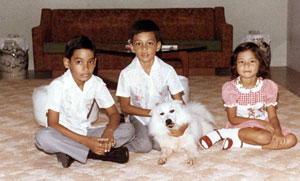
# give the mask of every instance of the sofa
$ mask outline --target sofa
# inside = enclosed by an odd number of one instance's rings
[[[217,69],[226,69],[229,67],[230,57],[232,52],[233,30],[233,26],[225,22],[224,7],[216,7],[214,8],[177,8],[155,9],[42,9],[40,24],[32,29],[34,68],[35,72],[51,71],[54,78],[60,75],[65,71],[62,61],[65,43],[72,37],[78,35],[87,35],[97,46],[101,44],[107,44],[122,43],[126,44],[129,37],[130,26],[136,21],[142,19],[150,19],[159,25],[163,42],[164,45],[173,44],[195,44],[205,46],[205,50],[188,52],[187,57],[188,61],[189,75],[214,75]],[[98,60],[96,72],[99,76],[108,72],[116,73],[128,65],[132,59],[133,55],[116,54],[102,53],[100,52],[96,54]],[[175,67],[176,71],[182,74],[182,65],[176,61],[176,57],[172,57],[165,56],[166,61]]]

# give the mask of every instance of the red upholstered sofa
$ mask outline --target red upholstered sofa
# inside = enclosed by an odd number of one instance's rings
[[[64,47],[67,40],[76,35],[85,35],[92,39],[96,45],[100,43],[105,43],[110,44],[123,42],[126,43],[129,37],[129,30],[131,25],[136,21],[142,19],[150,19],[159,25],[161,32],[164,44],[189,43],[194,43],[207,46],[207,50],[188,53],[189,67],[189,75],[211,75],[215,73],[215,69],[220,68],[228,68],[232,51],[233,31],[232,25],[226,23],[224,13],[224,7],[217,7],[213,8],[180,8],[158,9],[52,9],[42,9],[41,21],[39,26],[32,28],[33,53],[34,57],[34,69],[36,72],[43,71],[52,71],[54,77],[63,73],[64,69],[62,62]],[[97,68],[99,76],[107,71],[113,71],[115,72],[120,70],[130,63],[132,57],[120,55],[101,54],[97,52],[98,62]],[[176,63],[171,63],[180,73],[181,69],[181,65]]]

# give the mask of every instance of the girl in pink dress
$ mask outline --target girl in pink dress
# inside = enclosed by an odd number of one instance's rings
[[[272,80],[268,79],[270,71],[270,66],[261,49],[255,44],[250,42],[246,42],[239,45],[234,51],[231,60],[231,64],[232,80],[224,84],[222,88],[222,96],[227,113],[228,121],[225,128],[214,131],[199,139],[199,145],[206,149],[210,147],[218,141],[223,140],[222,149],[226,150],[235,147],[245,147],[269,149],[286,149],[295,146],[297,142],[297,137],[287,129],[281,128],[276,111],[278,87]]]

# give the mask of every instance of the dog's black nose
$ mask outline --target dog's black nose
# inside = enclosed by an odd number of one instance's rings
[[[173,128],[175,124],[173,122],[171,119],[167,119],[165,122],[167,127],[171,129],[172,128]]]
[[[166,125],[168,125],[172,124],[172,120],[170,119],[168,119],[164,122],[166,122]]]

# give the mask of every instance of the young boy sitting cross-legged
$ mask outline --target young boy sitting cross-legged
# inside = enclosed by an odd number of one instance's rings
[[[129,157],[128,149],[122,146],[130,140],[134,134],[134,127],[129,123],[120,124],[120,116],[113,99],[104,82],[99,77],[92,75],[96,65],[95,47],[91,41],[85,36],[78,36],[70,39],[65,48],[65,57],[63,60],[64,66],[68,69],[65,73],[51,82],[47,89],[48,93],[47,101],[48,117],[47,121],[48,127],[42,129],[37,133],[35,138],[37,147],[48,153],[56,154],[58,160],[62,163],[63,167],[69,167],[74,160],[85,163],[88,158],[120,163],[124,163],[128,161]],[[88,119],[94,100],[100,108],[104,108],[109,118],[109,121],[106,127],[92,127],[91,123]]]
[[[159,28],[152,20],[140,20],[133,24],[131,28],[130,41],[130,46],[131,50],[136,56],[130,64],[124,69],[120,73],[116,95],[120,98],[121,111],[126,115],[129,115],[129,119],[135,129],[135,138],[125,145],[131,152],[140,152],[142,153],[149,152],[153,149],[160,150],[159,145],[149,135],[147,125],[150,120],[150,112],[156,105],[165,101],[170,100],[170,93],[173,99],[182,100],[182,93],[184,89],[174,68],[166,63],[156,56],[156,52],[160,50],[161,46],[161,40]],[[187,125],[185,125],[176,130],[171,132],[170,135],[175,136],[181,136],[187,127]]]

